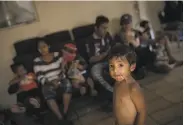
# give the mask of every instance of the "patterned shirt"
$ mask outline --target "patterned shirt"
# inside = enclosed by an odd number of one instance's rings
[[[34,71],[36,75],[38,80],[42,85],[46,83],[45,82],[47,79],[49,82],[53,80],[55,80],[59,78],[62,72],[62,68],[61,67],[63,59],[61,55],[57,52],[54,52],[54,57],[52,61],[50,62],[49,63],[44,61],[41,57],[37,57],[34,61]]]
[[[95,33],[87,39],[86,43],[86,47],[89,58],[93,57],[94,56],[98,56],[102,53],[107,51],[112,45],[113,43],[112,38],[108,32],[107,35],[103,38],[99,38]]]

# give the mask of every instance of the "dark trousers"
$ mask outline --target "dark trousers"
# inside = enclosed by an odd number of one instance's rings
[[[135,51],[137,55],[136,70],[134,71],[136,71],[141,68],[144,67],[153,65],[156,59],[156,54],[155,53],[150,51],[149,48],[150,47],[143,47],[145,48],[141,47],[139,47],[135,49]]]

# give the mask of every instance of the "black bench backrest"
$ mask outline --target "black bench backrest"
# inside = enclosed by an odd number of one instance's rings
[[[33,62],[34,58],[35,58],[40,55],[37,49],[37,43],[39,38],[35,37],[35,38],[28,39],[17,42],[14,45],[17,56],[13,58],[13,62],[16,63],[23,63],[27,70],[32,72],[33,70]],[[49,34],[43,37],[48,44],[50,45],[51,49],[51,51],[60,51],[65,43],[69,41],[71,42],[71,37],[69,31],[60,31],[58,32],[54,32],[56,33]]]
[[[74,39],[76,43],[76,45],[78,49],[80,55],[87,61],[88,61],[88,55],[86,51],[86,45],[85,47],[86,38],[93,34],[94,30],[94,24],[89,24],[91,25],[87,25],[78,27],[72,29],[72,34],[73,32]]]
[[[38,38],[36,37],[34,38],[28,39],[19,41],[14,44],[14,46],[16,53],[17,56],[21,55],[30,54],[38,53],[37,48],[37,42]]]
[[[51,51],[60,51],[65,43],[73,41],[72,40],[71,36],[68,30],[64,30],[66,31],[61,31],[50,34],[49,34],[44,37],[46,42],[50,45],[51,49],[50,47]]]

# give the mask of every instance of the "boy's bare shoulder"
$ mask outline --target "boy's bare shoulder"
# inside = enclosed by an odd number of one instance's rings
[[[137,91],[141,91],[140,84],[139,86],[138,82],[135,81],[130,84],[130,89],[132,92]]]

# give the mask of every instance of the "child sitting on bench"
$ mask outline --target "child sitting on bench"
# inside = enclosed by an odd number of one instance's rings
[[[85,77],[87,73],[86,68],[87,70],[87,64],[83,58],[77,54],[77,50],[76,45],[72,44],[73,43],[69,43],[64,45],[64,49],[62,49],[62,54],[64,61],[63,60],[64,64],[63,67],[66,72],[67,76],[71,81],[74,88],[79,88],[80,90],[80,94],[82,95],[86,94],[86,90],[87,86],[85,83],[86,82]],[[91,88],[91,93],[95,93],[95,92],[94,88],[90,86],[91,87],[90,90]]]
[[[44,102],[43,97],[36,81],[35,75],[32,73],[28,73],[23,64],[16,63],[16,64],[11,65],[12,71],[14,72],[15,76],[9,83],[10,86],[9,86],[8,90],[9,94],[17,94],[17,104],[11,106],[10,111],[12,113],[11,117],[14,122],[19,125],[19,124],[32,125],[34,124],[37,125],[37,123],[34,123],[33,120],[31,120],[32,115],[36,115],[39,119],[41,118],[41,114],[39,114],[44,112],[42,111],[45,111],[46,106]]]
[[[33,73],[28,73],[23,64],[20,64],[16,63],[18,64],[14,64],[11,66],[13,73],[14,71],[15,76],[9,83],[10,86],[9,86],[8,90],[9,94],[17,94],[17,103],[19,103],[24,104],[26,100],[27,101],[35,106],[35,108],[39,108],[40,106],[39,101],[40,103],[41,91],[38,87],[38,85],[36,81],[36,79]]]

